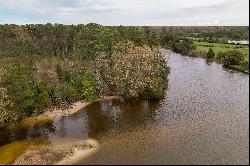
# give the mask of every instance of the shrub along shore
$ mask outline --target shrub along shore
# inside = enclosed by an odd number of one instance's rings
[[[219,44],[217,43],[221,48],[215,47],[216,43],[211,44],[212,43],[207,43],[207,45],[200,45],[201,42],[195,42],[194,39],[186,38],[179,38],[175,36],[170,37],[172,38],[165,40],[168,41],[172,41],[174,42],[170,42],[170,45],[166,44],[167,48],[171,49],[176,52],[182,54],[180,55],[185,55],[194,57],[198,57],[203,58],[211,62],[213,61],[221,64],[225,67],[228,67],[245,73],[249,73],[249,58],[248,47],[246,46],[237,46],[233,46],[229,44]],[[227,49],[223,47],[225,47],[230,47]],[[204,41],[203,44],[205,43]]]

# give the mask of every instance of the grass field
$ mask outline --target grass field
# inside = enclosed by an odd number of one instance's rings
[[[185,37],[193,40],[196,46],[196,51],[200,54],[197,54],[203,57],[206,56],[207,52],[208,52],[209,48],[212,48],[215,53],[215,59],[220,59],[220,53],[224,53],[230,51],[237,50],[241,51],[244,56],[244,60],[239,63],[241,64],[237,65],[228,65],[228,67],[230,67],[240,71],[249,73],[249,46],[245,45],[224,44],[220,43],[215,43],[201,42],[202,38],[189,37]]]
[[[213,49],[216,55],[220,52],[224,52],[231,51],[237,49],[239,49],[247,58],[249,55],[249,47],[247,46],[238,45],[228,44],[215,43],[201,42],[194,41],[194,42],[197,47],[197,51],[202,52],[206,52],[211,48]]]

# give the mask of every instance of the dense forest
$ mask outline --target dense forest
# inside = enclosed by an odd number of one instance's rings
[[[248,27],[198,27],[187,26],[181,27],[170,26],[168,27],[150,27],[146,26],[142,27],[122,26],[103,26],[95,24],[82,25],[84,24],[74,25],[51,24],[36,24],[18,25],[10,24],[0,25],[0,43],[1,55],[7,55],[14,56],[22,54],[29,55],[37,54],[40,55],[63,55],[68,56],[74,54],[79,47],[83,48],[92,47],[87,44],[83,46],[78,44],[83,40],[87,41],[93,39],[97,42],[101,42],[105,50],[111,49],[112,45],[118,41],[123,41],[128,40],[132,41],[137,45],[143,45],[156,46],[166,44],[167,40],[172,40],[169,42],[176,42],[176,38],[181,37],[213,38],[219,38],[235,40],[248,40],[249,36],[249,32]]]
[[[248,27],[159,27],[105,26],[92,23],[85,25],[81,24],[75,25],[49,24],[5,25],[0,25],[0,109],[0,126],[4,126],[8,122],[16,121],[28,116],[41,113],[43,109],[52,105],[58,105],[84,99],[84,100],[93,101],[105,95],[119,95],[127,97],[140,97],[152,99],[156,99],[163,98],[166,91],[169,69],[165,62],[164,58],[160,51],[160,47],[171,49],[176,52],[184,55],[197,56],[202,56],[197,51],[194,40],[185,37],[228,39],[248,39]],[[244,69],[248,68],[248,61],[245,60],[243,54],[237,50],[232,51],[215,56],[214,51],[210,49],[202,55],[208,59],[216,59],[222,62],[226,65],[243,65]]]
[[[120,95],[126,97],[138,97],[154,99],[158,99],[164,97],[169,70],[159,50],[159,35],[150,30],[145,33],[137,27],[107,27],[92,23],[85,25],[63,25],[59,24],[33,25],[17,26],[19,25],[1,25],[0,30],[0,54],[1,58],[0,65],[0,126],[4,126],[8,122],[13,121],[17,121],[33,114],[39,114],[47,107],[54,105],[64,105],[68,103],[80,100],[94,101],[102,96],[111,95]]]

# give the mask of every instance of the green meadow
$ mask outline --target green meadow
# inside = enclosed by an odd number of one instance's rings
[[[224,52],[231,51],[236,49],[240,50],[247,58],[249,55],[249,47],[247,46],[240,45],[228,44],[214,43],[202,42],[194,41],[195,44],[197,48],[198,53],[199,52],[206,52],[211,48],[213,49],[216,55],[220,52]]]

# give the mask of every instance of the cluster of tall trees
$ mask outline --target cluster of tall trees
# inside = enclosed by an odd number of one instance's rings
[[[128,97],[133,97],[162,98],[164,95],[169,71],[158,51],[158,47],[161,41],[160,35],[149,27],[126,27],[122,26],[112,27],[92,23],[85,25],[37,24],[21,25],[0,25],[0,53],[1,59],[0,64],[5,64],[4,61],[8,63],[16,62],[10,65],[0,65],[0,127],[4,126],[9,122],[15,121],[34,114],[39,114],[47,107],[51,105],[63,104],[79,100],[85,100],[92,101],[99,98],[102,95],[120,95]]]
[[[159,35],[154,32],[151,28],[142,28],[146,30],[144,31],[138,27],[126,27],[122,26],[114,27],[101,26],[101,25],[92,23],[85,25],[81,24],[77,25],[71,25],[53,24],[47,23],[49,24],[36,24],[18,25],[10,24],[0,25],[0,48],[1,52],[0,54],[9,56],[26,55],[34,55],[32,54],[56,56],[61,55],[68,56],[77,53],[81,52],[80,54],[85,57],[87,56],[91,57],[98,52],[102,51],[109,52],[112,50],[112,47],[116,42],[128,40],[133,41],[137,45],[142,45],[147,44],[151,46],[155,46],[159,44]]]
[[[16,56],[17,55],[26,54],[33,55],[31,54],[52,55],[66,55],[72,51],[74,46],[74,40],[78,30],[81,25],[76,26],[56,24],[52,25],[53,24],[40,24],[18,25],[6,25],[0,25],[0,48],[2,52],[6,55]]]

